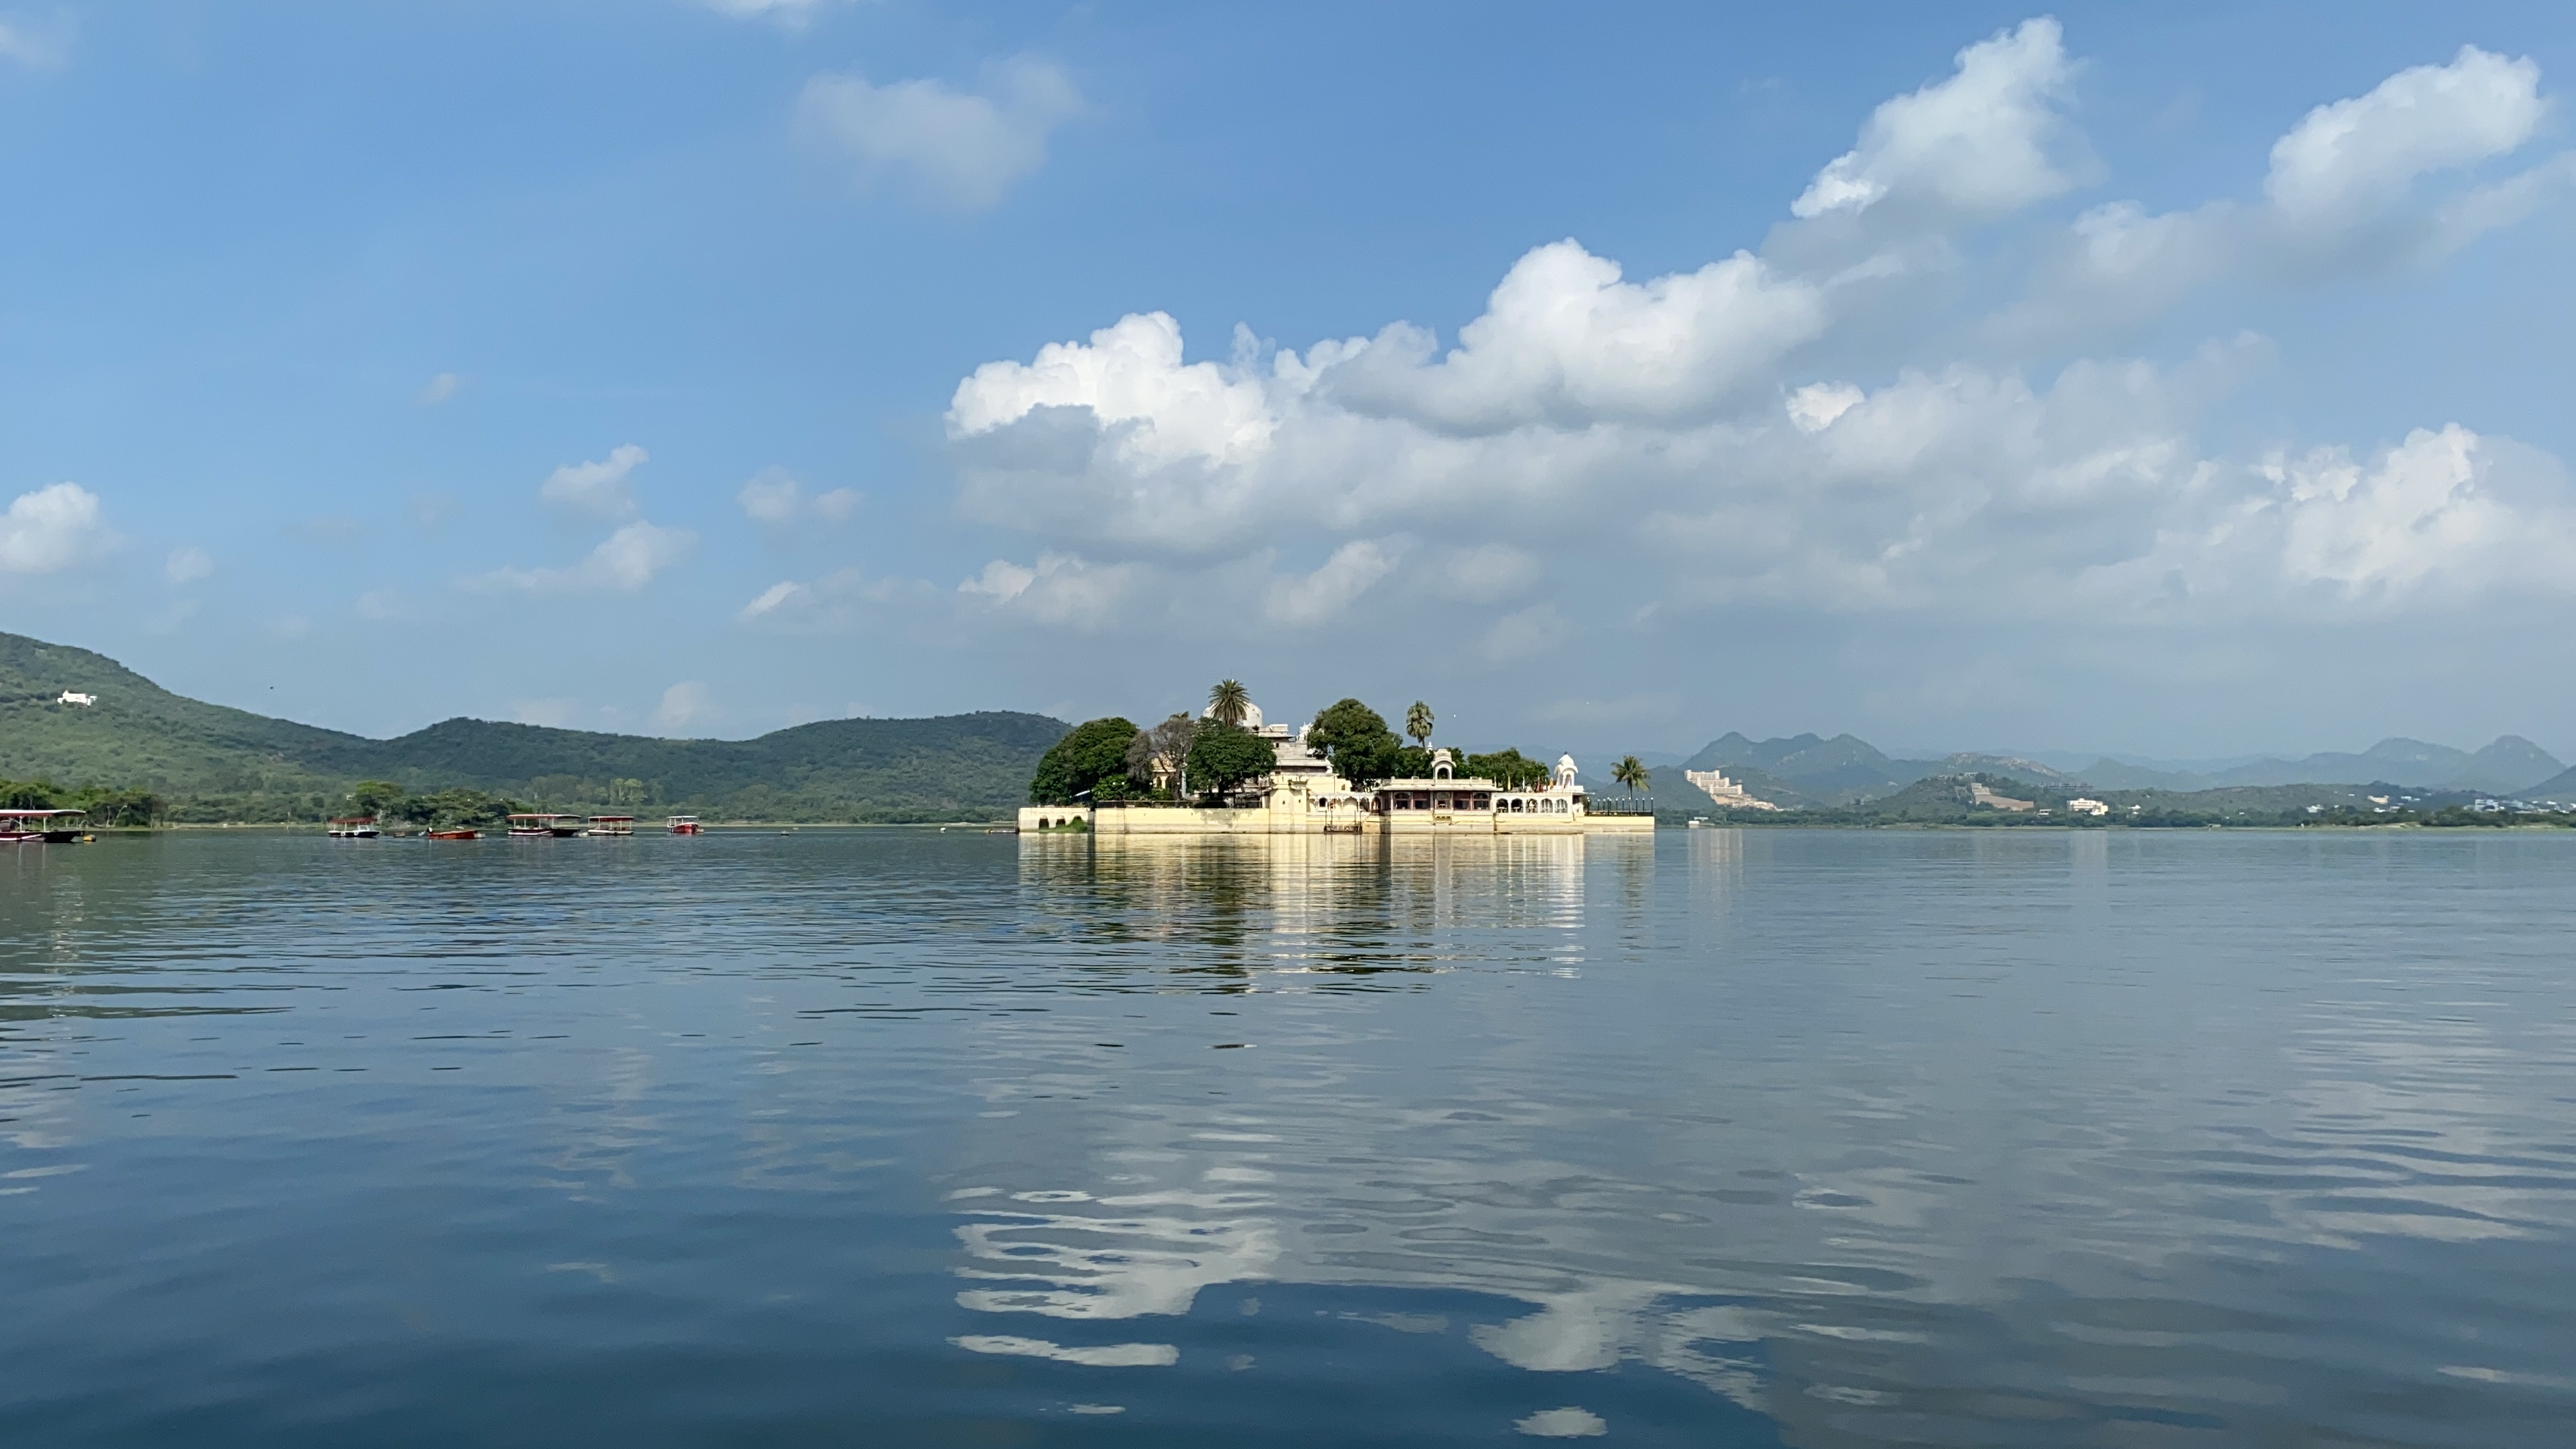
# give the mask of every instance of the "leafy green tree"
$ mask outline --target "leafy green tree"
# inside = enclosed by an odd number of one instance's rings
[[[77,807],[88,811],[91,824],[121,827],[149,827],[165,813],[166,804],[159,796],[139,788],[113,790],[91,785],[82,789],[73,797]]]
[[[1500,751],[1484,754],[1473,754],[1466,757],[1461,774],[1489,779],[1507,788],[1519,788],[1545,780],[1550,772],[1541,762],[1523,756],[1515,746]]]
[[[1210,718],[1229,726],[1242,726],[1250,708],[1250,699],[1246,687],[1236,680],[1230,678],[1220,681],[1211,691],[1209,702]]]
[[[1211,719],[1198,729],[1187,753],[1189,782],[1202,792],[1221,795],[1248,781],[1270,774],[1276,765],[1275,749],[1268,740],[1234,725]]]
[[[0,808],[15,809],[55,809],[59,790],[48,781],[12,781],[0,780]]]
[[[1396,751],[1386,779],[1429,778],[1433,765],[1432,751],[1416,745],[1402,745]]]
[[[1632,794],[1648,785],[1651,777],[1648,770],[1637,757],[1632,754],[1623,757],[1613,768],[1612,779]]]
[[[1413,739],[1418,747],[1427,747],[1434,730],[1435,716],[1426,702],[1416,701],[1409,708],[1406,715],[1405,733]]]
[[[1029,792],[1032,803],[1047,805],[1071,805],[1081,796],[1092,792],[1101,780],[1126,774],[1126,751],[1138,728],[1125,718],[1111,717],[1087,722],[1071,731],[1042,757],[1032,779]]]
[[[1127,778],[1142,798],[1154,792],[1158,776],[1169,780],[1167,791],[1177,793],[1186,769],[1188,749],[1200,725],[1198,720],[1185,713],[1176,712],[1149,730],[1140,730],[1129,745],[1125,757]]]
[[[349,792],[350,803],[360,815],[374,816],[388,814],[408,793],[403,786],[393,782],[378,780],[361,780]]]
[[[1347,698],[1318,713],[1308,728],[1308,747],[1325,755],[1338,775],[1357,787],[1392,778],[1399,765],[1400,742],[1382,716],[1355,698]]]

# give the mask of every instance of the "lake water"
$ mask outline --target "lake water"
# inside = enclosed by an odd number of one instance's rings
[[[32,1445],[1248,1445],[1518,1443],[1531,1436],[1674,1445],[2566,1445],[2576,1416],[2576,835],[1673,831],[1652,840],[1030,842],[963,831],[815,831],[456,845],[201,832],[0,854],[0,1441]]]

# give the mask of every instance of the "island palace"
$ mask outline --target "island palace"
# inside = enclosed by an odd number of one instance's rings
[[[1387,835],[1652,833],[1652,807],[1642,801],[1592,801],[1571,755],[1562,755],[1549,779],[1534,785],[1508,788],[1490,779],[1456,776],[1454,754],[1446,748],[1434,750],[1429,778],[1399,778],[1357,788],[1334,774],[1328,760],[1306,747],[1305,732],[1263,723],[1258,707],[1247,708],[1245,727],[1272,743],[1276,768],[1222,805],[1175,805],[1145,802],[1091,806],[1024,806],[1017,822],[1021,833],[1078,826],[1101,835],[1278,834],[1376,834]]]

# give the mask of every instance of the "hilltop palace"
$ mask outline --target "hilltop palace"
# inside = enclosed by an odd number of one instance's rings
[[[1390,779],[1362,789],[1333,774],[1329,761],[1307,748],[1304,730],[1265,724],[1258,708],[1249,708],[1243,724],[1274,747],[1275,770],[1218,806],[1123,805],[1029,806],[1019,809],[1018,828],[1024,833],[1077,825],[1101,835],[1280,834],[1450,835],[1652,833],[1655,818],[1645,801],[1592,802],[1571,755],[1561,756],[1550,778],[1536,785],[1508,788],[1486,778],[1457,776],[1451,750],[1434,750],[1429,778]]]

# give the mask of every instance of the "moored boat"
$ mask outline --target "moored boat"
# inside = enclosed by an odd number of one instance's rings
[[[595,836],[629,836],[634,833],[635,817],[616,815],[595,815],[588,818],[588,833]]]
[[[352,839],[375,838],[381,833],[375,816],[335,818],[327,822],[327,834],[334,839]]]
[[[666,827],[669,833],[676,835],[698,835],[703,833],[698,817],[691,815],[675,815],[667,818]]]
[[[434,829],[426,832],[426,838],[433,840],[479,840],[479,831],[472,828],[452,828],[450,829]]]
[[[0,809],[0,843],[74,843],[84,838],[79,827],[86,812],[78,809]]]
[[[583,835],[584,827],[581,817],[561,814],[530,812],[507,815],[509,835],[515,838],[568,838]]]

